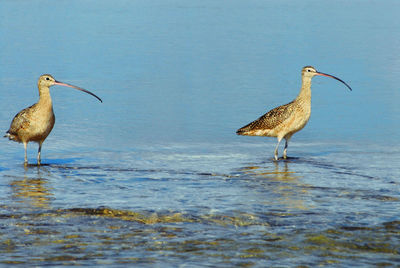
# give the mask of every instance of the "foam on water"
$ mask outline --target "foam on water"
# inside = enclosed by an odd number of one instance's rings
[[[63,159],[47,160],[49,164],[39,167],[32,165],[24,169],[22,165],[3,171],[2,238],[3,263],[65,264],[77,262],[83,265],[123,263],[156,265],[161,264],[197,263],[206,256],[208,265],[272,264],[276,265],[330,263],[349,265],[355,262],[366,264],[391,263],[396,260],[399,228],[396,208],[399,202],[399,185],[390,174],[399,172],[388,167],[379,171],[363,166],[366,154],[347,152],[327,152],[320,156],[313,156],[324,144],[307,144],[311,154],[274,162],[271,157],[263,157],[264,145],[243,146],[236,144],[196,144],[173,144],[157,151],[152,148],[138,152],[99,152],[92,158],[77,154]],[[399,153],[379,153],[382,160],[399,157]],[[346,164],[341,160],[352,155],[352,163]],[[58,254],[48,254],[58,248]],[[240,152],[247,149],[253,153]],[[390,235],[389,242],[384,238]]]

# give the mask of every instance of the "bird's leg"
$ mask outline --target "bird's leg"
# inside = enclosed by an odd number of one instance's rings
[[[42,143],[44,142],[40,141],[39,144],[38,151],[37,160],[37,164],[40,165],[41,163],[41,151]]]
[[[24,164],[28,164],[27,153],[27,142],[23,142],[25,154],[24,160]]]
[[[274,157],[277,162],[278,159],[278,148],[281,141],[281,138],[278,138],[278,142],[275,149],[274,153]]]
[[[287,153],[288,141],[286,140],[284,149],[283,154],[283,158],[286,159],[287,159]]]
[[[287,137],[285,139],[285,145],[283,153],[283,158],[286,159],[287,159],[287,151],[288,143],[291,137],[291,136]]]

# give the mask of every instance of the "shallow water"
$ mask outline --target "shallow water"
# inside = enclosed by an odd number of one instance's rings
[[[36,80],[43,73],[52,73],[56,79],[92,90],[105,101],[101,104],[90,96],[67,88],[53,87],[51,91],[57,123],[44,144],[42,166],[34,165],[37,147],[29,143],[29,166],[23,166],[23,146],[4,139],[0,150],[0,263],[42,266],[76,265],[117,266],[124,264],[147,266],[255,266],[396,266],[400,261],[400,230],[399,207],[400,189],[399,102],[400,64],[396,58],[400,37],[395,34],[400,28],[397,18],[400,6],[396,1],[336,1],[330,4],[311,0],[305,9],[303,2],[283,1],[191,1],[121,1],[111,4],[105,1],[2,1],[0,12],[0,56],[3,66],[0,70],[1,99],[0,122],[5,132],[13,116],[21,109],[35,102],[37,98]],[[236,136],[234,131],[277,105],[288,102],[295,97],[300,86],[300,68],[306,65],[314,65],[318,70],[338,76],[353,87],[352,93],[336,81],[320,77],[314,77],[312,115],[307,127],[295,135],[289,145],[289,160],[272,161],[275,139]]]

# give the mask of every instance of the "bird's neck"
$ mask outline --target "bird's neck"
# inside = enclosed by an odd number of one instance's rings
[[[42,87],[44,86],[40,87],[39,88],[39,101],[38,103],[44,106],[47,106],[52,107],[52,100],[50,95],[50,91],[48,87]]]
[[[299,94],[297,97],[297,99],[300,99],[304,101],[308,101],[311,102],[311,78],[305,77],[303,77],[302,80],[302,86]]]

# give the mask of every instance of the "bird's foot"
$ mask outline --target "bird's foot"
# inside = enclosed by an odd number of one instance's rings
[[[287,159],[287,149],[285,148],[283,152],[283,159]]]

